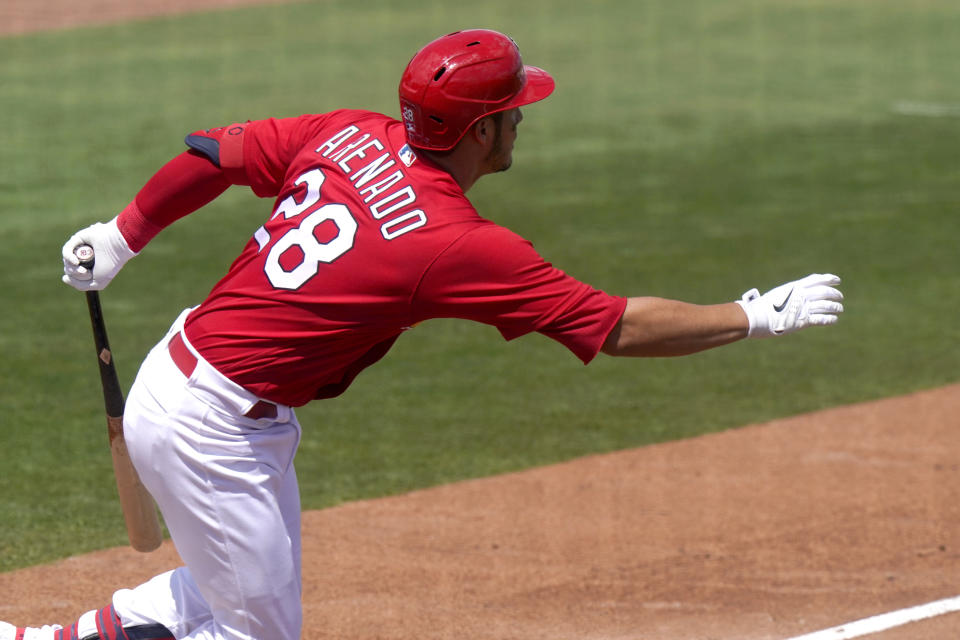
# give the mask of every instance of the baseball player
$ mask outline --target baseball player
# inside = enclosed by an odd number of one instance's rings
[[[783,335],[808,326],[834,324],[843,310],[837,276],[817,274],[725,304],[697,305],[662,298],[614,296],[578,281],[546,262],[526,240],[478,214],[465,194],[481,176],[509,169],[523,106],[547,98],[555,82],[545,70],[523,64],[515,42],[490,30],[467,30],[440,37],[419,50],[403,72],[399,88],[401,120],[358,109],[241,123],[190,133],[186,151],[159,169],[116,218],[78,231],[63,247],[64,282],[80,290],[101,289],[166,226],[212,201],[231,185],[247,185],[257,196],[273,199],[273,207],[225,275],[198,306],[183,311],[142,364],[127,401],[123,428],[132,460],[159,507],[184,565],[132,589],[117,590],[109,606],[85,614],[71,627],[17,628],[0,624],[0,640],[137,639],[298,640],[301,635],[300,505],[293,460],[302,430],[292,408],[341,394],[362,370],[381,359],[401,334],[430,318],[463,318],[496,326],[507,341],[535,331],[555,339],[587,364],[600,352],[615,356],[668,356],[688,354],[746,338]],[[92,272],[80,266],[73,251],[86,243],[97,253]]]

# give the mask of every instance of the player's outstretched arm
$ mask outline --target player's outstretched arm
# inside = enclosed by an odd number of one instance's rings
[[[621,320],[608,337],[601,351],[609,355],[647,357],[681,356],[728,344],[746,337],[767,337],[783,335],[810,326],[834,325],[843,311],[843,294],[836,288],[841,278],[831,274],[812,274],[804,278],[781,285],[762,295],[754,288],[736,302],[716,305],[697,305],[669,299],[646,297],[630,298]]]
[[[734,303],[714,305],[698,305],[669,299],[650,297],[629,297],[622,319],[608,337],[602,349],[604,353],[615,356],[656,357],[681,356],[728,344],[747,337],[749,329],[748,320],[741,307]]]

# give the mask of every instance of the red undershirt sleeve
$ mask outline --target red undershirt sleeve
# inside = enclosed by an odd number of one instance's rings
[[[118,226],[132,251],[138,252],[165,227],[209,203],[225,191],[230,185],[223,172],[205,157],[189,151],[175,157],[150,178],[131,203],[118,215]]]
[[[185,139],[190,149],[171,160],[150,179],[118,217],[118,226],[133,252],[138,252],[165,227],[211,202],[233,184],[249,186],[258,197],[274,197],[281,187],[287,166],[314,130],[323,123],[323,114],[296,118],[276,119],[242,123],[192,133]]]

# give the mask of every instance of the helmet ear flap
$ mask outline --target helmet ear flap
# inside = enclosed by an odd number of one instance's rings
[[[553,91],[554,81],[544,70],[523,65],[516,43],[507,36],[496,31],[477,29],[448,34],[427,44],[411,59],[402,76],[399,89],[401,113],[408,141],[412,146],[424,149],[447,150],[456,145],[470,126],[485,115],[524,105],[547,97]]]

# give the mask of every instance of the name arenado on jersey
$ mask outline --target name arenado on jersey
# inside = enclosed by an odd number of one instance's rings
[[[344,173],[363,199],[371,216],[377,220],[386,220],[381,226],[381,233],[385,239],[390,240],[424,226],[427,222],[426,214],[419,208],[414,208],[417,196],[411,185],[404,184],[408,179],[399,168],[380,179],[381,175],[397,165],[390,152],[385,152],[358,168],[351,166],[379,151],[384,151],[385,147],[381,141],[369,133],[358,135],[362,130],[355,125],[350,125],[319,146],[315,152],[335,163]]]

